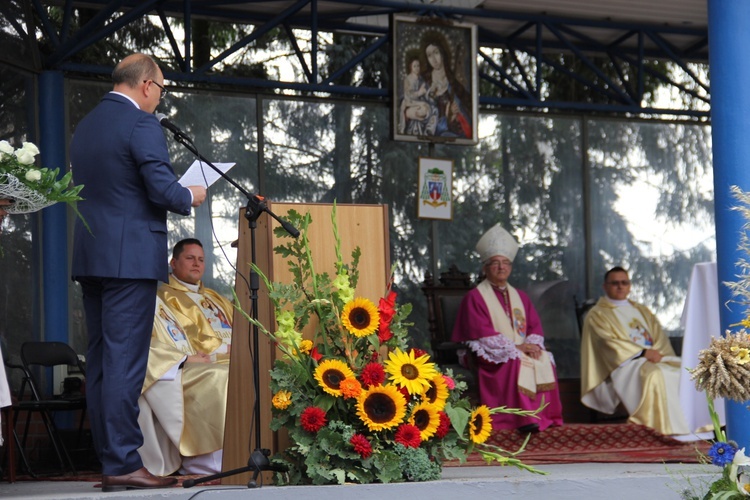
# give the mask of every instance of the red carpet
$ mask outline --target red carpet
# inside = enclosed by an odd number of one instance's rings
[[[525,449],[517,458],[530,465],[595,462],[604,463],[697,463],[701,462],[699,452],[706,453],[710,447],[710,443],[703,441],[684,443],[663,435],[649,428],[635,424],[569,424],[559,427],[549,428],[544,431],[532,435]],[[515,430],[495,431],[487,442],[509,451],[517,451],[522,444],[525,437]],[[470,465],[485,465],[484,461],[478,453],[473,453],[463,465],[456,462],[446,463],[447,466]]]

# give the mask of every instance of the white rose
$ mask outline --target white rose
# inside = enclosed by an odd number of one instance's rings
[[[36,145],[30,142],[24,142],[21,149],[24,151],[27,151],[33,155],[38,155],[40,152]]]
[[[22,149],[15,150],[15,155],[19,163],[25,165],[29,165],[34,163],[34,154],[26,150]]]
[[[750,496],[750,459],[744,454],[745,448],[742,448],[736,452],[729,471],[729,479],[734,482],[740,494],[744,496]]]
[[[41,171],[36,169],[31,169],[26,172],[25,176],[26,180],[33,182],[39,181],[41,179],[42,175]]]
[[[2,157],[2,155],[11,155],[14,153],[14,149],[10,144],[8,141],[4,140],[0,141],[0,157]]]

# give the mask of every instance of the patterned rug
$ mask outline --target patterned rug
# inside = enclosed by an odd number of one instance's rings
[[[532,434],[525,450],[517,456],[525,463],[532,465],[594,462],[605,463],[701,463],[700,453],[706,454],[711,444],[705,441],[681,442],[661,434],[647,427],[635,424],[567,424],[559,427],[549,428],[542,432]],[[525,436],[515,430],[503,430],[494,432],[487,442],[509,451],[517,451],[523,443]],[[478,453],[473,453],[463,465],[456,462],[445,463],[446,466],[472,465],[485,465],[484,461]]]

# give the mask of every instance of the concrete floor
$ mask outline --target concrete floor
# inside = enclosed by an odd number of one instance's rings
[[[719,469],[711,465],[689,464],[635,464],[586,463],[538,466],[549,474],[544,476],[532,474],[509,467],[492,466],[480,467],[445,467],[442,480],[429,482],[363,485],[282,487],[268,486],[252,489],[242,486],[202,486],[116,493],[102,493],[92,482],[56,481],[25,481],[12,484],[0,483],[0,498],[7,499],[152,499],[187,500],[192,498],[230,500],[244,498],[261,498],[265,500],[299,499],[312,500],[335,500],[339,499],[378,500],[390,499],[427,500],[474,498],[490,499],[522,497],[526,500],[549,499],[663,500],[680,499],[682,490],[690,489],[702,497],[710,483],[719,477]]]

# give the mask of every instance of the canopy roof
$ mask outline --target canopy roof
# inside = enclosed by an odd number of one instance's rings
[[[390,39],[389,16],[396,14],[426,16],[477,24],[478,56],[488,64],[481,77],[499,90],[479,97],[482,105],[654,114],[652,113],[708,117],[710,99],[706,71],[695,67],[708,62],[707,0],[278,0],[16,0],[0,7],[0,13],[10,19],[34,12],[38,25],[36,43],[46,42],[45,55],[37,57],[20,50],[23,65],[36,62],[34,69],[109,74],[112,64],[82,64],[78,56],[85,48],[104,40],[128,23],[148,15],[160,16],[179,69],[168,74],[169,79],[176,82],[203,82],[284,90],[387,97],[390,89],[335,85],[338,76],[357,67],[367,57],[386,48]],[[306,81],[287,82],[228,76],[221,69],[227,60],[271,30],[281,27],[290,39]],[[254,26],[250,34],[211,54],[211,60],[197,68],[192,64],[189,31],[184,41],[172,33],[166,19],[203,19]],[[301,50],[293,28],[303,28],[317,35],[320,31],[370,35],[372,43],[336,70],[322,76],[317,69],[318,37],[312,36],[313,47]],[[542,76],[551,70],[599,95],[590,102],[553,102],[545,96]],[[691,104],[675,110],[644,108],[644,81],[654,77]],[[57,26],[39,6],[62,6],[62,29]],[[570,68],[549,55],[564,53],[577,61]],[[76,18],[80,27],[72,30],[79,6],[90,9],[84,21]],[[654,61],[670,61],[668,69],[654,68]],[[610,75],[600,72],[602,60],[612,68]],[[24,22],[18,22],[15,31],[24,31]]]

